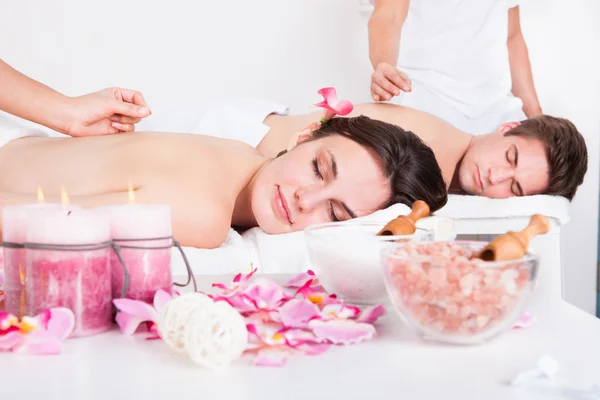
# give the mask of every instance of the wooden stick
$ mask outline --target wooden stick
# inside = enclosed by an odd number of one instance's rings
[[[418,200],[413,203],[412,209],[410,214],[406,216],[402,215],[399,216],[388,223],[377,233],[377,236],[390,236],[411,235],[415,233],[416,229],[416,222],[420,219],[429,215],[431,209],[424,201]]]
[[[510,231],[493,239],[476,257],[486,261],[496,261],[513,260],[518,259],[524,256],[528,249],[529,243],[532,238],[538,235],[547,233],[550,229],[550,225],[548,220],[544,215],[536,214],[532,216],[528,225],[525,229],[519,232],[514,232]]]

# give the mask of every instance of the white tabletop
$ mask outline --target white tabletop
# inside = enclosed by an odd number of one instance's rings
[[[319,356],[292,356],[285,367],[255,367],[242,360],[219,372],[199,368],[186,358],[173,354],[162,341],[144,341],[142,336],[126,337],[116,330],[93,337],[65,341],[63,354],[55,356],[39,356],[0,354],[0,398],[59,400],[68,399],[141,399],[145,400],[162,399],[336,399],[478,399],[590,399],[577,394],[579,390],[585,390],[600,382],[600,321],[560,300],[548,298],[539,290],[533,295],[527,308],[537,319],[533,326],[523,330],[513,330],[489,344],[469,347],[433,345],[421,342],[396,316],[392,310],[378,323],[377,336],[373,341],[353,346],[335,348]],[[504,384],[518,372],[533,365],[538,358],[546,353],[560,362],[560,369],[553,384],[562,386],[562,398],[548,382],[534,386],[511,387]],[[214,281],[228,282],[231,277],[205,277],[199,282],[202,289]]]

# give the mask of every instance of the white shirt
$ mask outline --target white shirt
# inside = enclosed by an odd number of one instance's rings
[[[425,86],[458,111],[471,118],[478,118],[494,105],[511,96],[511,80],[507,46],[508,24],[508,10],[518,5],[518,0],[412,0],[405,23],[402,30],[398,67],[413,80]]]

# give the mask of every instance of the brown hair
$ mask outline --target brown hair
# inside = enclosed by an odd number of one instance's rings
[[[539,140],[544,144],[549,167],[549,187],[543,194],[562,196],[572,200],[587,171],[588,154],[585,140],[573,123],[566,119],[543,115],[523,121],[519,126],[505,133],[505,136],[517,136]]]
[[[440,168],[433,152],[418,136],[397,126],[363,116],[349,118],[332,118],[313,134],[313,140],[336,134],[346,137],[370,150],[381,163],[384,175],[390,182],[392,195],[385,207],[399,202],[411,207],[414,201],[419,200],[426,201],[432,213],[444,206],[447,201],[447,192]]]

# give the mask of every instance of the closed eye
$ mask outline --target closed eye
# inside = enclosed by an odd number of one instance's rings
[[[319,169],[318,163],[316,158],[312,160],[313,169],[315,176],[322,180],[323,179],[323,175],[321,173]]]
[[[333,222],[339,222],[340,220],[335,214],[333,206],[333,205],[330,201],[329,205],[329,209],[330,217]]]

